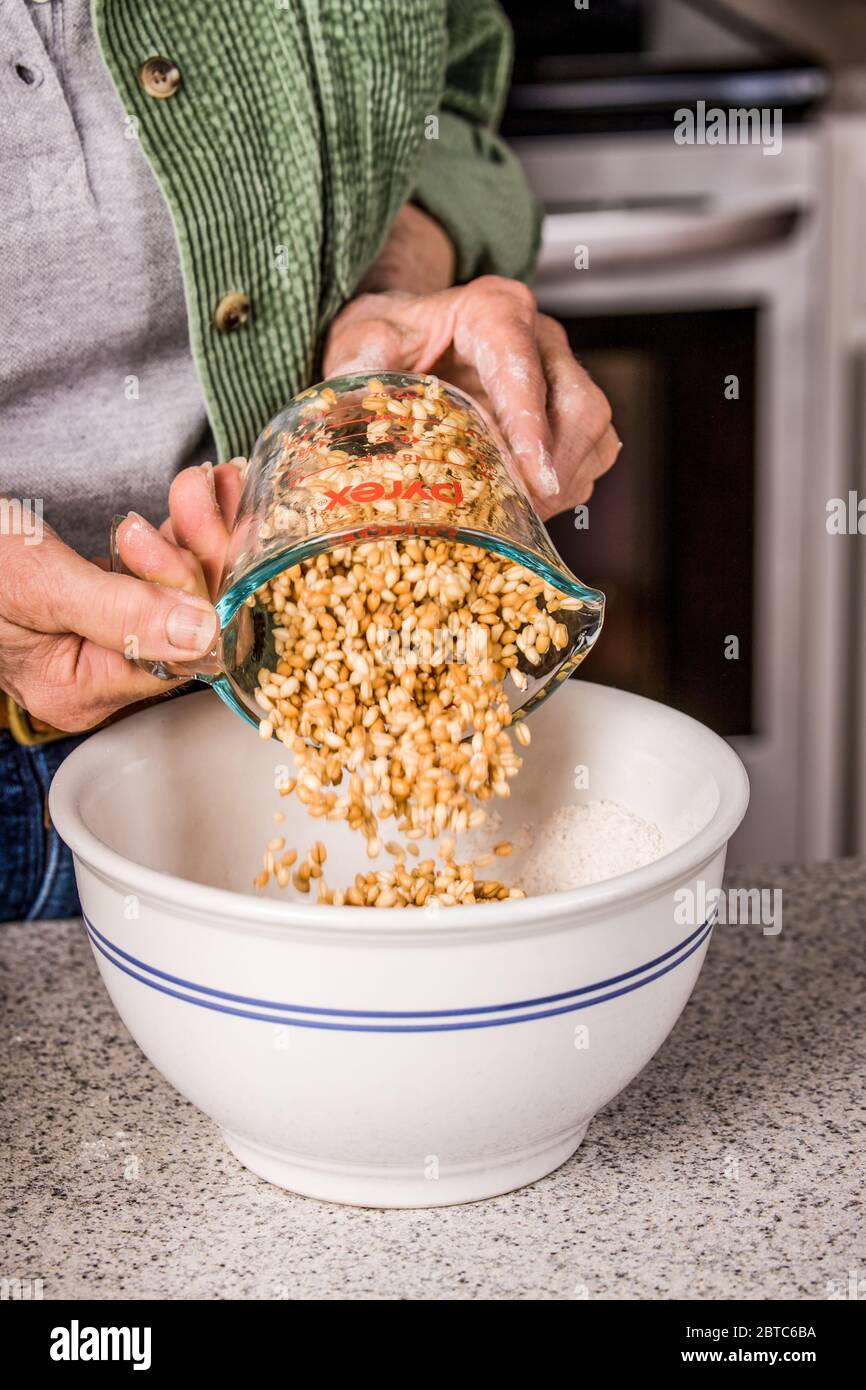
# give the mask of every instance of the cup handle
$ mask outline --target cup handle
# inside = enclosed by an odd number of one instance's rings
[[[173,682],[194,679],[211,683],[220,675],[222,668],[219,652],[219,638],[213,649],[195,662],[173,662],[151,661],[140,658],[131,658],[139,668],[160,680]],[[120,555],[117,540],[117,532],[120,525],[127,518],[123,515],[116,515],[112,520],[110,539],[110,556],[112,572],[136,577],[125,565]]]

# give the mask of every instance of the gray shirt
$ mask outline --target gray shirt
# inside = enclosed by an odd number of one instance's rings
[[[83,554],[106,554],[111,516],[134,508],[156,523],[165,518],[169,483],[179,468],[214,456],[204,403],[191,354],[179,257],[168,208],[102,61],[91,23],[88,0],[0,0],[0,493],[42,501],[45,521]]]

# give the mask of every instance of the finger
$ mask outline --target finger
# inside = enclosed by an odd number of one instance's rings
[[[69,631],[112,651],[131,657],[150,660],[187,661],[203,655],[212,648],[219,628],[214,608],[204,598],[172,588],[158,586],[127,575],[107,574],[57,542],[58,554],[41,554],[34,570],[19,582],[17,600],[8,616],[30,630],[56,634]]]
[[[234,524],[243,488],[248,460],[242,457],[236,457],[214,468],[213,476],[218,503],[226,528],[230,531]]]
[[[209,598],[207,587],[199,562],[190,552],[180,549],[137,513],[130,513],[117,529],[116,540],[118,551],[125,566],[133,575],[150,582]]]
[[[606,429],[598,443],[594,445],[587,458],[586,476],[594,481],[599,478],[611,468],[618,458],[623,446],[614,426],[610,424]]]
[[[226,528],[230,531],[235,522],[245,480],[246,471],[250,461],[242,456],[238,456],[213,468],[213,477],[217,500]],[[174,544],[179,544],[169,516],[162,523],[158,529],[161,535]]]
[[[537,506],[542,520],[546,520],[564,510],[587,502],[594,491],[594,481],[610,469],[617,460],[622,449],[622,443],[612,424],[607,429],[598,444],[593,447],[584,459],[580,470],[569,475],[565,465],[561,472],[562,481],[561,493],[552,503],[541,501]]]
[[[564,329],[552,319],[540,315],[538,327],[539,350],[547,382],[548,415],[552,427],[554,464],[560,481],[562,508],[586,500],[587,491],[593,482],[611,467],[619,453],[622,444],[611,422],[611,408],[605,396],[574,356]]]
[[[536,336],[536,314],[531,293],[518,283],[485,277],[471,302],[459,316],[455,332],[455,347],[459,355],[473,362],[522,477],[533,499],[550,500],[559,493],[559,484],[553,462],[551,432],[547,417],[547,385]],[[485,287],[488,279],[494,280],[491,288]]]
[[[175,477],[170,488],[169,504],[172,527],[178,545],[191,552],[198,560],[211,594],[216,593],[222,573],[229,534],[218,500],[213,465],[207,464],[185,469]]]

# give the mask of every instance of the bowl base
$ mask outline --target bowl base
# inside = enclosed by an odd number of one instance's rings
[[[430,1208],[473,1202],[498,1196],[538,1180],[560,1166],[577,1150],[585,1135],[589,1120],[557,1136],[553,1142],[512,1153],[500,1159],[439,1168],[436,1177],[396,1167],[321,1163],[265,1148],[227,1131],[222,1131],[225,1142],[237,1159],[259,1177],[302,1196],[333,1203],[372,1208]]]

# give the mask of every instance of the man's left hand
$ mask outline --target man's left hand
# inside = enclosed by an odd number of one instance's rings
[[[361,294],[345,306],[331,326],[324,355],[323,374],[328,377],[358,372],[389,370],[432,373],[470,393],[490,412],[504,435],[537,510],[544,519],[589,500],[595,480],[612,466],[621,448],[606,397],[573,356],[564,328],[552,318],[538,312],[532,292],[521,282],[496,276],[483,276],[467,284],[423,295],[397,290]]]

